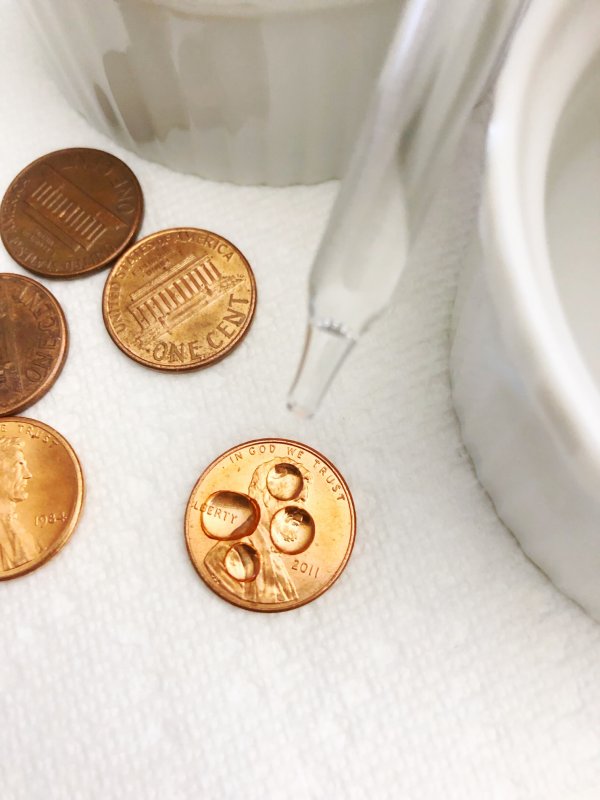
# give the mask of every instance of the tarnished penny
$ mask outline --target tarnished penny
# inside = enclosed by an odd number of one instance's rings
[[[243,255],[232,243],[215,233],[194,228],[178,228],[160,231],[139,241],[121,257],[109,275],[105,286],[103,300],[103,315],[108,332],[121,350],[140,364],[161,370],[182,371],[206,366],[228,355],[244,337],[252,321],[256,302],[256,287],[252,269]]]
[[[17,274],[0,273],[0,416],[18,413],[36,402],[50,389],[60,374],[66,358],[68,347],[68,331],[65,317],[57,300],[46,288],[34,280]]]
[[[5,246],[12,258],[27,269],[43,276],[69,278],[87,274],[111,263],[135,237],[142,219],[143,199],[140,185],[130,168],[119,159],[106,152],[85,148],[71,148],[50,153],[33,162],[20,172],[7,189],[0,208],[0,232]]]
[[[297,442],[281,439],[261,439],[238,445],[217,458],[200,476],[190,496],[185,517],[185,534],[188,551],[195,568],[207,585],[224,599],[238,606],[255,611],[283,611],[298,607],[313,600],[327,590],[339,576],[348,561],[355,539],[355,509],[350,491],[336,467],[318,451]]]
[[[52,428],[38,421],[21,417],[0,418],[0,580],[16,577],[37,568],[57,553],[68,540],[76,527],[81,512],[84,495],[84,479],[78,458],[69,443]]]

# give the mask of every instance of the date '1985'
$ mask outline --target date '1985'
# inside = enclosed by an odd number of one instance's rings
[[[68,518],[66,512],[62,512],[60,513],[53,513],[37,515],[35,518],[35,525],[38,527],[44,527],[48,525],[59,523],[63,523],[67,522]]]

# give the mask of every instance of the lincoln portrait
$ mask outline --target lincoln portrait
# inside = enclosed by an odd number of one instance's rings
[[[20,524],[18,516],[18,506],[28,498],[28,483],[32,476],[29,470],[25,459],[23,442],[16,437],[0,436],[0,570],[9,570],[32,560],[41,550],[35,538]]]

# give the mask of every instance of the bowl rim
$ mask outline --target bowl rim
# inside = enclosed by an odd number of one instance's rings
[[[520,377],[546,419],[555,439],[581,472],[581,467],[597,488],[600,477],[600,393],[581,354],[569,327],[557,294],[553,297],[543,293],[531,264],[553,282],[551,260],[546,241],[532,253],[532,235],[528,225],[529,217],[520,184],[519,155],[521,151],[530,90],[541,70],[541,65],[551,37],[565,27],[572,13],[597,13],[598,5],[588,0],[533,0],[513,43],[497,85],[494,107],[486,144],[487,162],[484,190],[484,268],[491,287],[491,299],[502,328],[520,369]],[[547,162],[542,195],[537,213],[544,226],[546,214],[545,196],[547,173]],[[583,70],[573,76],[573,87],[583,74]],[[600,24],[596,49],[600,52]],[[559,111],[559,119],[565,108],[564,103]]]

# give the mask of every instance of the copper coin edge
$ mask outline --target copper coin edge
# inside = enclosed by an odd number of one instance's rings
[[[154,370],[158,372],[185,373],[203,369],[222,360],[232,353],[243,341],[249,330],[254,318],[257,300],[257,288],[254,273],[250,264],[240,249],[229,240],[213,231],[192,227],[177,227],[161,230],[149,235],[138,240],[125,252],[121,254],[109,273],[103,290],[102,303],[102,311],[105,327],[111,338],[118,348],[127,356],[140,365]],[[113,330],[108,309],[108,302],[109,284],[117,270],[133,249],[151,239],[167,233],[175,233],[180,231],[191,231],[209,234],[217,237],[232,247],[242,260],[248,270],[251,286],[251,305],[245,326],[240,330],[238,337],[229,344],[227,348],[200,363],[186,366],[176,366],[160,365],[147,361],[131,350],[119,339]]]
[[[63,435],[47,424],[32,418],[14,416],[1,418],[0,423],[11,422],[18,422],[39,427],[57,438],[64,447],[74,463],[77,480],[77,499],[73,517],[56,543],[52,546],[38,559],[32,562],[27,562],[22,568],[18,567],[15,571],[8,574],[0,574],[0,581],[6,581],[26,575],[36,570],[44,565],[61,551],[71,538],[80,520],[85,500],[86,493],[84,473],[78,455],[70,443]]]
[[[0,281],[4,276],[15,277],[27,282],[42,290],[49,295],[58,313],[59,318],[62,324],[63,344],[63,350],[60,358],[56,363],[50,378],[27,399],[17,406],[11,407],[5,411],[0,410],[0,420],[5,419],[6,417],[18,415],[35,404],[50,391],[60,376],[65,365],[69,350],[70,344],[70,340],[69,327],[64,312],[60,303],[50,290],[38,281],[30,277],[16,273],[1,272],[0,275]]]
[[[332,587],[344,570],[351,556],[355,542],[356,528],[356,512],[352,494],[343,476],[335,465],[318,450],[295,440],[274,437],[249,440],[234,446],[215,458],[204,470],[195,483],[188,500],[184,520],[184,532],[187,552],[194,569],[207,587],[213,592],[229,603],[245,610],[263,613],[276,613],[288,611],[307,605],[317,599]],[[339,566],[328,583],[314,594],[302,600],[279,604],[259,604],[245,603],[236,596],[225,589],[217,588],[205,578],[194,560],[189,534],[192,500],[201,483],[211,470],[225,458],[229,455],[242,448],[265,443],[274,443],[287,445],[300,446],[322,460],[336,475],[346,492],[350,509],[351,523],[349,542],[347,549]]]
[[[39,276],[54,280],[67,280],[74,279],[98,272],[106,267],[122,254],[124,250],[130,246],[132,241],[139,231],[142,223],[144,211],[144,196],[138,179],[133,171],[122,159],[107,151],[100,150],[96,148],[75,147],[60,149],[44,154],[28,164],[15,176],[4,193],[0,207],[0,237],[9,256],[17,263],[25,269]],[[11,252],[5,238],[5,233],[3,224],[4,204],[9,195],[14,184],[25,174],[37,164],[46,160],[51,157],[67,153],[78,153],[76,152],[93,153],[105,156],[109,156],[119,163],[131,176],[138,198],[138,209],[128,236],[111,255],[101,262],[80,271],[65,273],[48,273],[26,264],[21,261]]]

